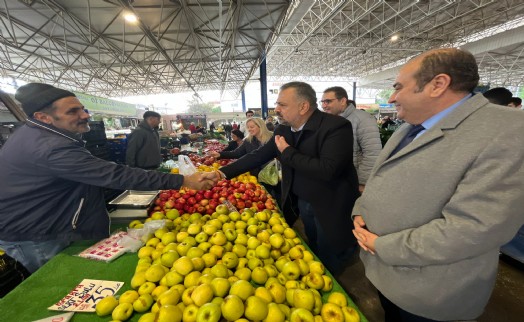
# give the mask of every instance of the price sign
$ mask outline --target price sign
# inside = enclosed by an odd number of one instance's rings
[[[62,311],[87,312],[95,312],[96,303],[105,297],[113,295],[121,288],[124,283],[123,282],[111,281],[85,279],[79,284],[62,299],[52,306],[48,308],[49,310]]]

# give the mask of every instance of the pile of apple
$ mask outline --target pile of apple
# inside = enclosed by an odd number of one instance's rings
[[[220,152],[228,145],[220,143],[218,140],[215,139],[205,140],[205,146],[203,150],[205,153],[213,151],[218,152]]]
[[[325,321],[358,322],[360,318],[358,312],[348,305],[348,300],[343,293],[332,291],[333,282],[324,267],[302,243],[293,229],[289,227],[278,210],[265,210],[257,212],[247,208],[240,212],[220,208],[212,214],[186,213],[172,218],[164,227],[156,230],[154,234],[138,252],[139,261],[130,283],[132,289],[125,292],[118,298],[112,296],[105,298],[96,305],[96,313],[101,316],[112,314],[113,320],[126,321],[134,312],[143,313],[138,322],[163,322],[192,321],[203,322],[232,321],[265,321],[272,322]],[[139,227],[144,224],[135,220],[130,226]]]
[[[189,153],[188,156],[194,165],[197,167],[200,165],[205,165],[210,166],[216,163],[220,166],[224,166],[235,161],[237,159],[222,159],[216,160],[213,156],[207,155],[200,156],[200,155],[193,153]]]
[[[191,213],[197,212],[203,214],[212,214],[220,204],[227,200],[239,210],[247,208],[252,208],[256,211],[267,209],[272,210],[276,208],[276,203],[273,198],[260,184],[256,183],[256,177],[249,176],[246,183],[238,180],[242,180],[245,176],[240,179],[230,180],[225,179],[218,182],[216,186],[209,190],[179,189],[181,190],[162,190],[154,202],[155,206],[153,207],[152,212],[162,212],[166,214],[172,209],[176,209],[180,212]],[[250,177],[254,178],[252,181]]]

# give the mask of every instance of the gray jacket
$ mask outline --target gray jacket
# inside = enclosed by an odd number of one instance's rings
[[[365,266],[366,275],[376,288],[395,304],[411,313],[435,320],[473,320],[481,314],[491,294],[496,278],[500,246],[510,241],[524,222],[524,152],[520,135],[524,121],[524,112],[491,104],[481,94],[477,94],[458,107],[434,126],[392,157],[388,157],[411,127],[407,124],[398,129],[386,144],[368,180],[365,191],[355,204],[353,215],[362,215],[368,229],[379,236],[375,242],[376,256],[361,250],[361,258]]]
[[[365,185],[376,160],[382,149],[379,130],[375,118],[367,112],[356,109],[354,105],[350,104],[339,116],[344,117],[352,123],[353,131],[353,138],[354,142],[353,147],[353,162],[357,172],[359,184]]]
[[[66,132],[29,118],[26,124],[19,128],[7,141],[0,151],[0,241],[24,241],[98,239],[109,236],[109,219],[105,204],[103,188],[145,190],[178,189],[183,183],[183,176],[166,174],[154,171],[147,171],[113,163],[94,157],[84,146],[84,142],[70,132]]]
[[[152,128],[143,120],[130,135],[128,141],[126,155],[126,164],[133,167],[148,169],[158,168],[162,161],[160,149],[160,141],[158,131]]]

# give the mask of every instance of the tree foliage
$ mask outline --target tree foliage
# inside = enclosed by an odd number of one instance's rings
[[[194,96],[193,96],[192,100],[188,101],[188,108],[187,113],[192,114],[204,114],[215,113],[219,113],[222,111],[221,110],[220,106],[216,106],[211,103],[205,103],[201,101],[198,97]]]

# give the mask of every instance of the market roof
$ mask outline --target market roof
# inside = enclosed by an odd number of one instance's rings
[[[520,0],[331,0],[246,0],[238,1],[216,0],[10,0],[0,3],[1,34],[0,39],[0,64],[4,77],[51,83],[68,89],[109,97],[217,89],[236,96],[249,80],[258,78],[258,66],[266,54],[268,78],[274,81],[302,80],[307,81],[356,81],[362,86],[377,88],[389,87],[399,65],[414,55],[431,48],[450,46],[461,46],[472,51],[479,61],[482,83],[506,86],[523,84],[524,78],[524,2]],[[137,23],[125,22],[125,13],[134,13],[138,18]]]

